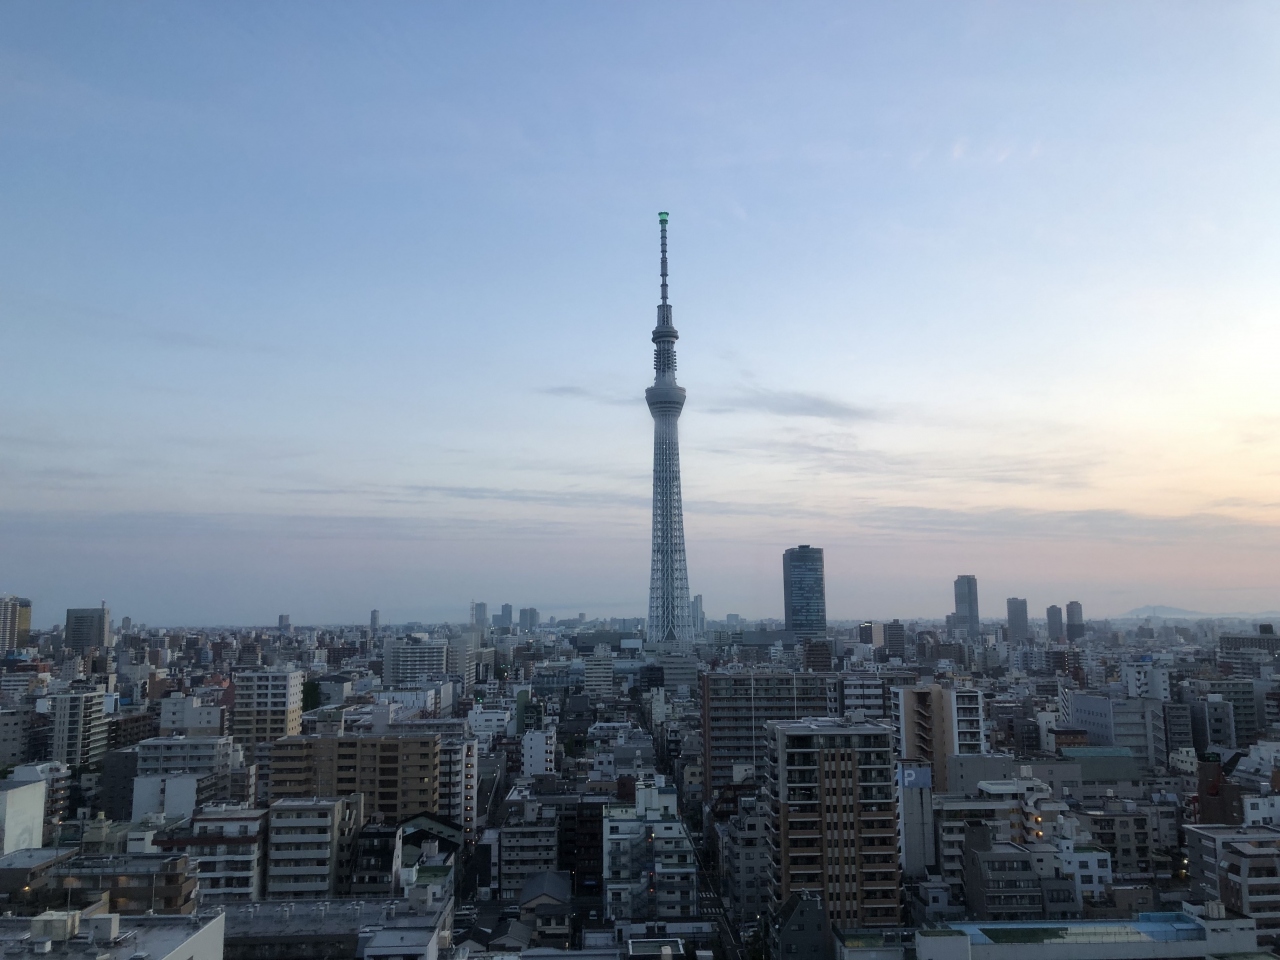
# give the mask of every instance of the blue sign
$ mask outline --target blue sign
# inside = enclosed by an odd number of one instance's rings
[[[898,771],[899,785],[904,789],[912,788],[917,789],[932,789],[932,768],[928,765],[900,765]]]

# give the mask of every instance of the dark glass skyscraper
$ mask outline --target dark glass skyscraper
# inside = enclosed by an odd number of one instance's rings
[[[981,636],[976,575],[959,575],[954,582],[955,602],[955,627],[959,630],[964,630],[967,639],[976,639]]]
[[[1064,639],[1065,635],[1063,628],[1063,620],[1061,607],[1054,605],[1050,605],[1046,611],[1048,640],[1053,641]]]
[[[805,545],[785,550],[783,560],[785,628],[797,637],[826,637],[825,583],[823,549]]]
[[[1022,642],[1031,636],[1029,625],[1027,600],[1018,598],[1007,598],[1008,640],[1012,642]]]
[[[1068,641],[1074,641],[1082,639],[1085,634],[1085,628],[1082,605],[1079,601],[1069,601],[1066,606],[1067,621],[1066,626],[1066,637]]]

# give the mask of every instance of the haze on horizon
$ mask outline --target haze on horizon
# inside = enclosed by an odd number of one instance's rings
[[[32,597],[39,626],[106,597],[115,615],[155,624],[360,622],[377,606],[385,621],[463,619],[469,599],[566,614],[643,616],[648,588],[651,421],[644,402],[657,291],[657,210],[671,210],[671,290],[687,404],[680,425],[690,585],[711,615],[780,616],[782,549],[803,542],[825,547],[831,618],[942,616],[957,573],[977,574],[984,615],[1001,616],[1006,596],[1028,597],[1033,614],[1077,598],[1093,618],[1152,603],[1211,612],[1280,609],[1280,395],[1271,372],[1280,342],[1280,8],[1267,4],[582,5],[7,3],[0,10],[0,318],[6,361],[0,384],[0,590]]]

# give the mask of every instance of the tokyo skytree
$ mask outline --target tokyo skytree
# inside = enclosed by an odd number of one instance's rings
[[[659,213],[661,243],[661,302],[657,308],[657,325],[653,331],[655,380],[644,394],[654,422],[654,438],[651,577],[647,637],[650,643],[685,650],[691,649],[693,640],[683,523],[678,432],[678,422],[687,392],[676,384],[675,342],[679,336],[672,323],[672,309],[668,302],[667,265],[667,212]]]

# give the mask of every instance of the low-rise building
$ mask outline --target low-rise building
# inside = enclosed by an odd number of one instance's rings
[[[0,940],[7,954],[30,946],[27,951],[55,960],[82,960],[88,945],[97,960],[133,960],[143,957],[153,960],[223,960],[225,918],[217,913],[187,917],[161,916],[122,916],[112,913],[82,914],[79,910],[48,910],[36,917],[3,916],[0,920]]]

